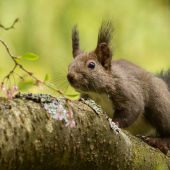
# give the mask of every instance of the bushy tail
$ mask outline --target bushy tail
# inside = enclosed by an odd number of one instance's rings
[[[169,69],[166,71],[161,70],[161,72],[156,74],[156,76],[162,79],[163,81],[164,79],[164,81],[168,86],[169,92],[170,90],[170,69]]]

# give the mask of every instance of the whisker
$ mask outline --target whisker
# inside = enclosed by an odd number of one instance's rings
[[[67,81],[67,79],[60,78],[56,78],[56,79],[50,81],[50,82],[55,83],[57,83],[63,81]]]
[[[87,85],[87,84],[84,85],[87,87],[88,91],[90,91]]]
[[[67,58],[64,57],[62,58],[68,67],[69,64],[71,63],[69,63]]]
[[[96,92],[97,94],[98,92],[95,86],[93,86]]]
[[[66,89],[68,88],[69,84],[65,84],[65,86],[63,88],[63,92],[66,93]]]
[[[67,84],[67,81],[63,80],[64,81],[61,81],[55,85],[59,88],[60,87],[61,87],[62,84]]]
[[[66,76],[60,76],[56,77],[53,77],[51,80],[51,81],[64,80],[64,79],[67,80]]]
[[[62,78],[66,78],[68,76],[66,75],[55,75],[57,76],[53,76],[52,79]]]
[[[69,84],[65,81],[61,82],[63,83],[59,83],[61,84],[57,86],[59,89],[64,90],[62,89],[66,86],[65,85]]]
[[[56,84],[53,86],[57,89],[60,89],[61,91],[60,87],[61,83],[60,84]]]
[[[52,77],[52,80],[63,79],[67,79],[67,77],[65,76],[58,76],[56,77]]]
[[[66,89],[65,92],[65,94],[69,86],[69,84],[68,84]]]
[[[61,66],[60,64],[59,66],[63,71],[67,73],[67,72],[66,68]],[[68,68],[68,67],[67,66],[67,68]]]
[[[54,73],[50,73],[50,75],[54,76],[58,74],[61,74],[66,75],[66,73],[60,72],[52,72]]]
[[[67,84],[67,81],[63,80],[62,82],[61,80],[59,84],[58,82],[58,86],[59,88],[61,84]]]
[[[95,89],[96,93],[101,93],[101,92],[100,88],[99,90],[97,86],[93,85],[94,89]]]
[[[107,98],[110,99],[109,96],[108,92],[107,91],[106,89],[105,91],[107,94]]]

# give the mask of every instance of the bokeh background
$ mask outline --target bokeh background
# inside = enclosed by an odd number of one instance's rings
[[[11,26],[14,20],[19,17],[19,22],[15,25],[15,29],[13,29],[6,31],[0,27],[0,38],[5,41],[8,45],[12,54],[15,56],[20,56],[26,52],[31,52],[36,54],[41,57],[35,62],[25,61],[20,62],[26,69],[33,72],[39,79],[43,80],[46,74],[49,73],[51,82],[63,90],[67,90],[65,94],[76,94],[69,86],[67,89],[66,79],[66,74],[68,65],[72,60],[71,29],[73,25],[77,23],[79,30],[81,47],[86,51],[90,51],[95,48],[97,41],[97,35],[102,19],[113,19],[115,28],[115,34],[113,43],[115,48],[114,57],[113,59],[125,59],[130,61],[153,73],[170,68],[170,0],[96,0],[38,0],[34,1],[30,0],[0,0],[0,23],[7,27]],[[0,83],[13,67],[15,65],[8,55],[4,46],[0,43]],[[32,79],[22,71],[18,69],[17,73],[22,74],[26,80],[23,84],[15,75],[15,80],[19,86],[20,90],[29,92],[54,93],[47,88],[42,91],[37,87],[32,85]],[[11,82],[13,85],[13,77],[11,77]]]

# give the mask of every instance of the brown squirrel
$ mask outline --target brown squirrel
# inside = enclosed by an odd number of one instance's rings
[[[91,98],[98,104],[99,104],[109,117],[121,128],[127,129],[134,135],[140,134],[140,138],[150,145],[161,150],[165,155],[169,151],[168,147],[170,144],[170,91],[168,90],[170,83],[170,71],[164,74],[162,71],[158,77],[144,70],[138,66],[128,61],[119,59],[120,60],[112,60],[113,50],[110,44],[113,37],[114,30],[112,21],[103,21],[98,34],[97,46],[95,50],[87,53],[84,53],[79,46],[79,36],[77,26],[74,26],[72,30],[72,44],[74,61],[69,65],[67,77],[70,84],[76,91],[80,93],[82,98]]]

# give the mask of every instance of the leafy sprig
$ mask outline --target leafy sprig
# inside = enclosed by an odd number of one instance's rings
[[[61,96],[65,98],[66,104],[68,108],[67,114],[69,119],[66,125],[67,126],[73,127],[75,126],[75,122],[73,116],[73,112],[71,108],[70,107],[69,103],[71,100],[67,98],[61,90],[57,89],[53,86],[47,83],[47,82],[50,78],[49,74],[46,74],[44,81],[42,81],[36,77],[33,73],[29,71],[22,65],[19,62],[24,59],[25,60],[34,61],[40,58],[36,55],[32,53],[26,53],[21,56],[13,56],[10,51],[9,48],[5,42],[1,39],[0,40],[0,41],[5,47],[9,55],[14,62],[14,64],[15,64],[13,68],[4,78],[2,82],[0,87],[1,87],[2,92],[6,93],[8,100],[12,100],[14,96],[13,94],[18,91],[18,86],[17,88],[16,82],[11,88],[10,77],[14,74],[15,74],[24,81],[24,78],[14,70],[18,67],[21,69],[33,78],[35,81],[34,85],[36,85],[41,89],[43,89],[41,85],[42,84],[48,87],[54,91],[59,93]],[[6,90],[4,86],[5,81],[6,79],[8,83],[9,81],[9,88]],[[62,111],[57,114],[59,116],[55,118],[61,120]],[[14,81],[15,83],[15,80]]]
[[[26,53],[21,56],[13,56],[10,51],[8,46],[7,45],[4,41],[0,39],[0,41],[6,48],[9,55],[14,62],[15,64],[13,68],[4,78],[1,84],[1,88],[5,89],[4,88],[4,83],[5,79],[9,79],[12,74],[14,73],[17,74],[24,82],[24,78],[20,75],[18,73],[14,72],[17,67],[19,67],[25,72],[30,75],[34,80],[35,78],[35,82],[34,85],[36,85],[40,87],[41,90],[42,88],[41,84],[43,84],[48,87],[59,93],[62,97],[65,97],[64,93],[60,90],[55,88],[56,87],[53,87],[49,84],[47,84],[48,79],[49,81],[49,77],[48,73],[45,77],[45,79],[46,80],[42,81],[39,79],[31,72],[26,69],[25,68],[25,67],[18,63],[23,59],[31,61],[34,61],[38,59],[40,57],[32,53]]]

